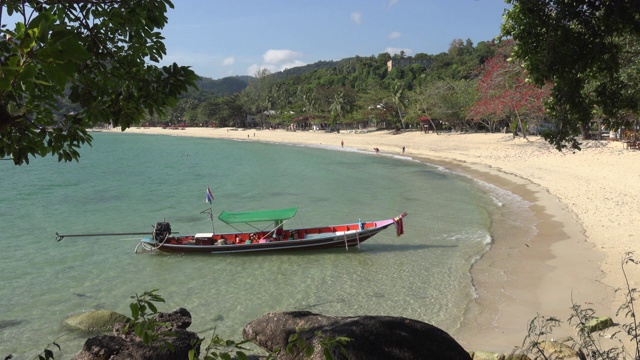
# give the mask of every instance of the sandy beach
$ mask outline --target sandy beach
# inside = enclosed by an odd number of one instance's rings
[[[627,287],[620,265],[623,254],[639,248],[635,233],[640,227],[640,194],[637,190],[640,177],[640,151],[624,149],[622,143],[603,141],[586,142],[581,151],[558,152],[539,137],[514,138],[509,134],[441,134],[414,132],[398,134],[382,131],[365,133],[345,132],[337,133],[273,130],[248,130],[197,128],[174,130],[132,128],[124,132],[178,136],[207,137],[242,140],[340,147],[370,151],[377,146],[382,154],[400,155],[405,146],[405,155],[428,163],[440,165],[453,171],[513,192],[529,202],[538,220],[537,233],[532,241],[522,242],[523,237],[510,231],[508,224],[497,225],[492,228],[493,243],[491,249],[475,265],[472,272],[478,297],[467,311],[471,320],[451,334],[465,349],[509,352],[515,345],[520,345],[527,331],[528,322],[538,314],[556,317],[564,322],[568,319],[572,302],[597,310],[597,316],[610,316],[617,322],[624,322],[624,318],[616,318],[615,313],[624,297],[614,289]],[[632,265],[625,267],[633,288],[639,286],[640,266]],[[555,337],[573,335],[572,327],[566,326]],[[415,218],[421,214],[409,214]]]

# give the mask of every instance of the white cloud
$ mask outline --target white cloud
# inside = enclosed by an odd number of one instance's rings
[[[389,7],[391,7],[397,4],[399,0],[390,0],[389,3]]]
[[[282,71],[288,69],[301,66],[307,65],[308,64],[299,60],[294,60],[294,61],[282,64],[277,65],[273,64],[261,64],[263,65],[253,64],[247,68],[247,75],[253,76],[257,74],[259,70],[265,69],[269,71],[270,73],[274,73]]]
[[[225,66],[229,66],[234,64],[235,62],[235,58],[232,56],[226,58],[222,61],[222,65]]]
[[[254,76],[261,70],[264,69],[268,70],[271,73],[275,72],[276,70],[275,66],[271,65],[263,65],[253,64],[247,68],[247,75]]]
[[[263,59],[265,63],[270,64],[277,64],[285,62],[292,61],[294,58],[302,56],[302,53],[290,50],[282,49],[284,50],[277,50],[271,49],[263,54]]]
[[[388,36],[389,38],[394,39],[395,39],[401,36],[401,33],[400,32],[394,31],[395,32],[391,32]]]
[[[253,64],[247,68],[247,73],[252,76],[256,74],[260,70],[265,69],[272,73],[295,67],[307,65],[306,63],[296,58],[304,56],[301,52],[283,49],[279,50],[269,49],[263,55],[264,64]]]
[[[405,55],[407,55],[409,56],[413,54],[413,50],[408,48],[401,48],[389,47],[385,49],[385,52],[389,53],[390,55],[399,54],[400,54],[401,51],[404,51]]]
[[[362,14],[359,12],[352,12],[350,16],[352,21],[356,24],[360,25],[362,21]]]

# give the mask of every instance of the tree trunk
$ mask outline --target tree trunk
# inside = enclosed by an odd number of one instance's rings
[[[517,109],[513,109],[515,110],[518,121],[519,126],[522,131],[523,135],[523,138],[528,140],[527,138],[526,131],[523,126],[522,123],[521,118]],[[517,132],[517,129],[516,130]]]
[[[435,135],[439,135],[439,134],[435,125],[429,116],[429,121],[434,130],[434,132],[437,134]]]
[[[401,123],[402,129],[405,129],[404,119],[403,119],[400,109],[398,109],[398,113]]]
[[[582,139],[585,140],[589,139],[590,137],[590,133],[588,125],[583,122],[580,123],[580,127],[582,134]]]

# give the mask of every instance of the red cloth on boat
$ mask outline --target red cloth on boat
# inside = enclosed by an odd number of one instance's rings
[[[394,221],[396,228],[397,236],[400,236],[405,233],[404,232],[403,219],[401,218],[396,217],[395,219],[394,217]]]

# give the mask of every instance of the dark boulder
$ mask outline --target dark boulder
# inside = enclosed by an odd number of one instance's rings
[[[147,345],[136,335],[131,330],[124,332],[126,324],[122,323],[114,325],[112,335],[102,335],[91,338],[86,341],[81,352],[75,356],[73,360],[163,360],[188,359],[188,352],[193,349],[195,344],[196,355],[199,354],[199,339],[196,333],[186,330],[191,324],[191,314],[185,309],[181,308],[171,313],[158,313],[155,321],[166,323],[159,332],[160,338],[154,341],[151,345]]]
[[[398,360],[407,359],[425,359],[470,360],[470,355],[452,337],[442,330],[432,325],[419,321],[401,317],[377,316],[331,317],[304,311],[291,312],[269,313],[248,323],[243,330],[244,339],[253,341],[257,345],[269,352],[279,349],[285,349],[290,335],[295,334],[299,328],[298,336],[314,347],[314,353],[311,359],[325,359],[320,345],[321,337],[346,337],[353,339],[342,346],[351,359],[385,360],[392,359]],[[285,360],[304,359],[302,354],[292,355],[281,352],[277,358]],[[330,350],[335,360],[345,359],[337,346]],[[322,336],[316,335],[319,330]]]
[[[190,312],[184,308],[180,308],[170,313],[158,313],[156,317],[156,321],[161,322],[170,323],[174,328],[179,329],[188,329],[192,322],[192,318]]]

